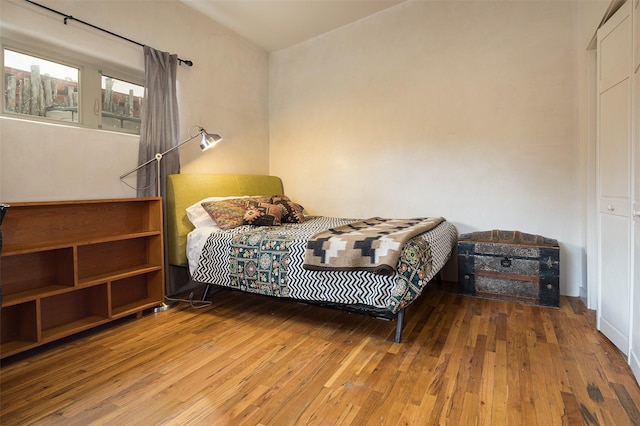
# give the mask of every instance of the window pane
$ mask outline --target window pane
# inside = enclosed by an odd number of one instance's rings
[[[5,49],[4,54],[5,98],[4,106],[5,112],[9,112],[34,116],[46,117],[51,119],[69,122],[78,122],[78,83],[79,69]]]
[[[141,111],[144,92],[144,87],[111,77],[102,75],[102,129],[122,130],[136,134],[140,134]]]

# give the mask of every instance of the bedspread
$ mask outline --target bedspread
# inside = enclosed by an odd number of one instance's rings
[[[222,285],[245,291],[301,300],[351,304],[360,304],[387,309],[394,313],[413,301],[421,292],[423,288],[448,259],[458,234],[454,226],[445,221],[429,232],[413,237],[405,246],[398,262],[397,273],[390,276],[386,276],[364,271],[310,271],[303,268],[307,239],[323,230],[356,222],[356,219],[320,217],[310,217],[301,224],[285,224],[273,227],[261,227],[243,226],[224,231],[217,231],[208,236],[198,257],[192,264],[191,273],[194,281]]]

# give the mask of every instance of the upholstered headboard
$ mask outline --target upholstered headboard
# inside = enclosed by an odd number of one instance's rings
[[[284,194],[282,182],[279,177],[263,175],[221,174],[175,174],[167,176],[166,199],[167,211],[165,216],[167,221],[167,234],[168,260],[170,265],[187,266],[186,247],[187,234],[195,228],[188,220],[185,209],[191,205],[207,197],[220,196],[265,195]]]

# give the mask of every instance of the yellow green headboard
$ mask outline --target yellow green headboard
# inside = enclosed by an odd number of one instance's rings
[[[185,209],[198,201],[207,197],[220,196],[249,195],[267,195],[284,194],[282,182],[279,177],[263,175],[223,174],[173,174],[167,176],[166,199],[167,210],[166,214],[167,228],[168,261],[170,265],[187,266],[186,247],[187,234],[194,229],[187,217]]]

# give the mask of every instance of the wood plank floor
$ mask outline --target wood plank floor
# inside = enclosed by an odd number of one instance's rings
[[[595,329],[593,312],[586,310],[579,299],[562,297],[560,310],[466,297],[432,284],[418,302],[408,308],[403,343],[393,344],[394,323],[345,312],[222,290],[214,291],[210,308],[195,310],[185,303],[166,312],[130,319],[5,360],[1,368],[0,423],[4,425],[42,424],[81,425],[95,424],[116,425],[469,425],[640,425],[640,390],[621,354]]]

